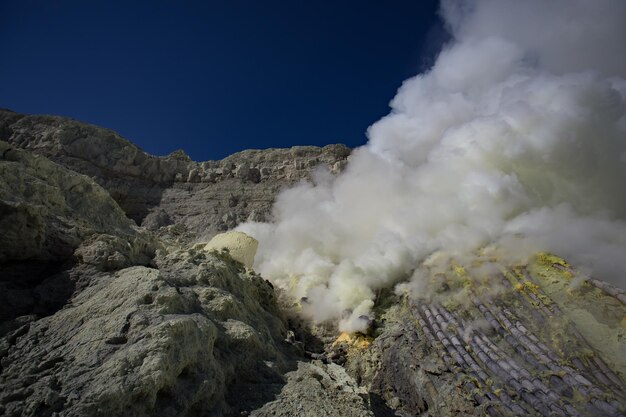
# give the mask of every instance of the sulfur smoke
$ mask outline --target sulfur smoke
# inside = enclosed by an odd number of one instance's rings
[[[306,297],[305,310],[315,321],[338,320],[341,330],[360,331],[365,323],[358,317],[371,314],[377,290],[399,286],[421,290],[428,274],[424,266],[472,258],[479,251],[492,250],[499,258],[520,259],[539,251],[551,251],[593,274],[624,288],[626,275],[626,26],[626,2],[619,0],[487,0],[465,1],[448,0],[441,3],[440,14],[453,39],[444,47],[431,69],[404,82],[390,104],[391,113],[368,128],[368,144],[354,151],[347,169],[338,178],[321,171],[315,174],[313,183],[303,183],[278,195],[271,223],[246,223],[238,228],[261,241],[254,268],[298,298]]]

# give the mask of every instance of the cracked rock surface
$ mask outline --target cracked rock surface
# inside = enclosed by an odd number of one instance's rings
[[[210,412],[216,415],[228,415],[253,407],[258,401],[269,400],[289,363],[281,345],[286,329],[277,308],[270,284],[228,257],[218,253],[175,251],[160,261],[159,269],[137,266],[102,275],[54,315],[26,324],[6,336],[3,340],[0,403],[5,416],[46,415],[61,411],[64,415],[110,416],[114,415],[137,416],[151,415],[170,416],[197,415]],[[253,381],[261,390],[249,399],[240,388]],[[237,401],[230,403],[225,397],[237,391]]]
[[[318,362],[304,363],[300,362],[297,370],[287,374],[288,379],[286,384],[275,401],[269,402],[260,409],[251,413],[251,417],[267,417],[271,416],[284,417],[292,416],[313,417],[321,416],[334,417],[375,417],[375,413],[369,408],[367,391],[358,385],[345,371],[341,366],[333,364],[327,365]]]

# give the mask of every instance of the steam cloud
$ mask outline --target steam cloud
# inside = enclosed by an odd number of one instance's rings
[[[391,104],[391,113],[368,129],[369,144],[354,151],[346,171],[337,177],[318,171],[313,184],[303,183],[279,195],[273,213],[275,221],[271,224],[247,223],[238,227],[261,241],[255,267],[266,277],[291,292],[296,298],[307,297],[304,309],[315,321],[337,320],[342,331],[362,330],[365,323],[359,316],[370,314],[377,290],[398,285],[418,291],[426,285],[429,269],[450,259],[462,263],[484,249],[511,260],[544,250],[553,252],[617,285],[625,288],[626,254],[626,37],[626,2],[619,0],[482,0],[470,1],[444,0],[441,5],[442,17],[453,39],[441,52],[431,70],[404,82]]]

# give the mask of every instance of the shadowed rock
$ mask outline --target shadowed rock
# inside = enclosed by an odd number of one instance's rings
[[[204,251],[179,252],[170,254],[160,261],[159,268],[133,267],[106,274],[71,300],[69,304],[52,316],[36,321],[3,340],[0,403],[6,416],[32,415],[34,410],[40,415],[63,410],[63,414],[103,416],[119,415],[134,416],[153,415],[168,416],[193,415],[210,411],[220,414],[233,414],[269,400],[282,383],[281,375],[289,366],[288,355],[282,352],[286,329],[276,305],[272,287],[260,277],[246,272],[227,256],[213,255]],[[239,387],[254,381],[258,391],[250,399]],[[234,402],[229,403],[225,398],[234,391]]]

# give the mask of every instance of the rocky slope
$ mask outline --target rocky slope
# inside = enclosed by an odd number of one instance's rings
[[[321,163],[337,173],[350,152],[342,145],[242,152],[222,160],[197,164],[179,152],[164,158],[149,156],[111,131],[58,117],[26,116],[2,110],[0,129],[0,366],[0,416],[93,415],[216,415],[241,415],[271,401],[285,382],[283,374],[297,368],[297,360],[304,360],[302,344],[289,337],[289,321],[279,309],[273,286],[224,252],[193,243],[201,236],[209,236],[246,218],[266,218],[277,190],[307,176]]]
[[[21,115],[0,110],[0,416],[311,416],[348,417],[522,415],[544,416],[620,416],[626,412],[625,374],[626,296],[623,291],[594,279],[583,280],[572,266],[545,253],[528,265],[502,266],[502,273],[474,277],[458,267],[431,276],[432,296],[380,292],[370,334],[337,335],[332,326],[312,327],[297,317],[297,307],[268,282],[234,258],[250,263],[248,250],[226,252],[218,246],[195,243],[246,219],[266,219],[277,190],[309,176],[319,165],[337,173],[343,169],[350,150],[340,145],[242,152],[219,161],[194,162],[180,152],[162,158],[148,155],[111,131],[59,117]]]
[[[76,257],[81,258],[85,264],[97,264],[101,270],[132,265],[150,265],[158,244],[155,239],[137,228],[105,190],[89,178],[64,168],[41,156],[33,155],[0,141],[0,321],[31,314],[44,315],[54,312],[64,304],[77,286],[85,285],[87,279],[78,277],[78,269],[74,268]]]
[[[278,384],[288,365],[282,342],[285,330],[276,306],[271,286],[261,278],[246,271],[227,257],[214,253],[178,251],[166,256],[157,269],[137,266],[103,274],[91,285],[72,298],[71,302],[54,315],[26,324],[8,335],[2,348],[2,392],[0,399],[6,416],[45,415],[61,411],[66,415],[122,415],[131,416],[152,415],[173,416],[203,413],[230,414],[271,398],[273,384]],[[236,393],[237,401],[228,401],[227,397]],[[248,394],[248,384],[253,384],[252,395]]]
[[[88,176],[108,191],[130,218],[152,230],[174,223],[183,225],[193,231],[209,236],[232,227],[248,219],[261,221],[267,219],[276,193],[283,187],[309,177],[316,166],[324,166],[336,173],[343,169],[350,150],[342,145],[329,145],[323,148],[308,146],[301,146],[287,149],[249,150],[237,153],[219,161],[194,162],[181,150],[164,157],[151,156],[110,130],[56,116],[23,115],[0,109],[0,139],[12,145],[46,157],[71,170]]]
[[[581,282],[572,286],[575,272],[564,261],[552,256],[542,255],[531,263],[490,277],[467,275],[463,269],[432,277],[437,290],[434,296],[421,298],[409,294],[393,302],[394,306],[383,314],[380,332],[370,349],[350,349],[346,367],[355,378],[385,399],[402,416],[426,415],[557,416],[622,416],[626,405],[624,341],[626,337],[626,306],[623,301],[623,292],[598,281]]]

